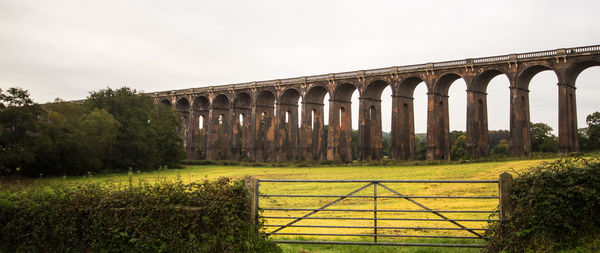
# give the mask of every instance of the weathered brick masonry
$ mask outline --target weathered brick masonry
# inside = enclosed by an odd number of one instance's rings
[[[180,116],[182,127],[179,132],[184,138],[184,145],[188,159],[244,159],[260,161],[282,161],[294,159],[351,161],[351,96],[357,89],[359,94],[359,160],[377,160],[382,159],[381,92],[390,85],[392,89],[392,118],[390,159],[407,160],[415,158],[415,145],[413,95],[415,87],[423,81],[428,91],[427,144],[427,160],[446,160],[450,159],[448,92],[450,85],[456,80],[461,78],[467,83],[467,149],[473,157],[488,156],[487,84],[496,76],[505,74],[510,82],[510,154],[526,156],[531,153],[530,137],[529,84],[534,75],[545,70],[552,70],[558,78],[559,151],[564,153],[578,151],[575,82],[579,74],[588,67],[600,65],[600,46],[581,47],[405,66],[276,80],[149,93],[156,101],[174,107]],[[324,102],[329,102],[329,117],[327,139],[325,139]],[[298,114],[301,114],[301,127],[298,129]],[[323,101],[326,94],[330,94],[330,101]]]

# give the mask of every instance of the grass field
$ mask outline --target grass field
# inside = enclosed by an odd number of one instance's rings
[[[76,177],[25,179],[19,181],[3,182],[1,188],[16,188],[63,183],[71,184],[96,182],[121,183],[144,181],[152,182],[161,179],[174,179],[179,178],[185,183],[206,179],[210,180],[220,177],[241,178],[247,176],[252,176],[262,179],[339,179],[392,180],[497,180],[502,171],[517,172],[553,159],[495,162],[412,166],[393,166],[387,167],[365,166],[321,167],[283,167],[191,166],[180,169],[116,174],[94,175],[83,177]],[[385,185],[405,195],[466,196],[497,196],[498,184],[443,184],[390,183]],[[316,183],[276,183],[262,182],[260,188],[262,194],[304,194],[345,195],[367,183],[328,184]],[[286,252],[473,252],[477,249],[422,248],[414,247],[316,245],[280,244]],[[497,207],[498,199],[414,199],[420,203],[432,209],[443,210],[474,210],[491,211]],[[289,198],[271,197],[259,199],[261,207],[316,208],[336,199],[334,198]],[[469,232],[449,230],[396,229],[379,229],[378,234],[388,235],[393,234],[445,236],[473,236]],[[436,227],[457,228],[446,221],[378,221],[378,226],[401,227]],[[373,229],[286,228],[280,232],[291,233],[336,233],[373,234]],[[373,209],[373,198],[354,198],[343,200],[329,208],[335,209]],[[343,221],[330,219],[324,220],[312,219],[295,223],[299,225],[324,225],[369,226],[373,224],[372,220]],[[417,210],[421,208],[403,199],[390,199],[377,200],[378,209],[390,209]],[[453,239],[424,239],[380,238],[379,241],[422,243],[474,243],[468,240],[451,241]],[[371,237],[293,237],[273,236],[274,239],[312,240],[329,240],[372,241]],[[317,217],[358,217],[367,218],[374,217],[372,212],[321,212],[312,216]],[[378,213],[378,218],[440,218],[430,213]],[[293,217],[305,215],[307,211],[264,211],[263,216],[280,216]],[[487,219],[490,214],[472,214],[450,213],[445,215],[452,219]],[[466,226],[472,228],[486,228],[487,222],[460,222]],[[284,224],[294,219],[267,219],[265,225]],[[371,185],[355,195],[370,195],[374,193]],[[378,196],[390,196],[394,194],[378,186]],[[275,228],[268,227],[266,231],[271,231]]]

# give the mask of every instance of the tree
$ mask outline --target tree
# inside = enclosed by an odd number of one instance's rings
[[[156,168],[161,165],[172,165],[184,158],[185,153],[182,146],[182,140],[176,130],[180,124],[173,109],[154,103],[150,97],[137,94],[137,91],[125,87],[114,90],[109,88],[91,93],[82,106],[87,110],[102,109],[111,114],[118,123],[118,128],[113,154],[109,159],[109,167],[126,171],[129,167],[143,170]]]
[[[358,139],[359,135],[358,134],[358,130],[354,130],[353,128],[351,135],[351,140],[352,158],[353,160],[357,160],[358,158]]]
[[[117,136],[120,123],[114,119],[114,117],[104,109],[94,109],[89,113],[85,114],[82,118],[80,124],[80,128],[81,134],[84,138],[84,145],[88,146],[93,152],[93,157],[90,157],[93,164],[94,169],[98,170],[107,168],[110,166],[104,162],[109,161],[111,156],[114,155],[115,148],[117,140]]]
[[[586,130],[587,136],[588,150],[595,150],[600,149],[600,112],[594,112],[586,117],[586,123],[588,124],[587,131]]]
[[[551,133],[553,129],[548,125],[544,123],[530,123],[531,139],[532,151],[537,152],[558,152],[558,141],[556,136]]]
[[[578,141],[580,150],[585,151],[593,150],[593,148],[591,144],[589,142],[588,129],[587,127],[585,128],[579,128],[578,131]]]
[[[387,132],[382,132],[382,152],[384,157],[388,157],[390,156],[391,140],[391,134]]]
[[[497,145],[492,148],[491,152],[492,154],[501,155],[508,155],[509,153],[509,141],[505,140],[506,139],[501,139]]]
[[[38,134],[41,122],[37,118],[44,113],[41,107],[30,99],[28,91],[20,88],[10,88],[7,92],[0,91],[0,172],[9,173],[31,166],[35,162],[36,154],[34,147],[37,141],[42,138]]]
[[[426,137],[425,135],[415,135],[415,159],[418,160],[426,160],[426,154],[427,150]]]
[[[509,140],[510,138],[510,132],[507,130],[492,130],[488,132],[488,143],[489,147],[493,149],[495,147],[500,144],[501,140]]]
[[[456,132],[454,136],[454,142],[452,143],[451,150],[451,159],[454,160],[461,160],[466,159],[469,157],[467,152],[466,149],[466,135],[463,133],[459,131],[453,131],[453,133]],[[463,134],[458,134],[461,133]]]

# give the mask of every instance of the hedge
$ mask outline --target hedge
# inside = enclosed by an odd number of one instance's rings
[[[222,178],[213,182],[205,181],[198,183],[184,184],[180,181],[163,181],[152,184],[142,182],[128,185],[98,184],[40,187],[17,192],[10,191],[0,192],[0,252],[192,252],[279,252],[280,250],[275,244],[267,240],[264,233],[259,232],[260,221],[255,225],[248,218],[247,190],[241,180],[232,181],[226,178]]]
[[[573,158],[567,158],[558,160],[533,169],[517,176],[514,180],[511,196],[513,203],[512,218],[507,221],[493,224],[489,233],[490,238],[486,252],[554,252],[563,250],[581,252],[600,252],[600,158],[596,157],[591,159]]]

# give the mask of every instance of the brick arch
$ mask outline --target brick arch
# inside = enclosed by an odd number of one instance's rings
[[[367,84],[367,85],[363,92],[362,97],[370,98],[375,99],[380,99],[383,91],[386,87],[390,86],[389,82],[386,81],[381,79],[375,79]]]
[[[179,111],[188,111],[190,108],[190,103],[188,99],[184,97],[179,99],[178,99],[176,103],[176,109]]]
[[[532,78],[540,72],[550,70],[555,73],[555,74],[558,80],[559,78],[558,74],[556,71],[553,67],[545,64],[534,64],[536,65],[531,65],[524,68],[517,74],[516,84],[516,87],[527,90],[529,89],[529,85]]]
[[[561,80],[561,81],[570,83],[575,86],[577,77],[585,70],[591,67],[598,66],[600,66],[600,57],[594,57],[596,58],[582,60],[578,61],[572,63],[566,71],[566,80]]]
[[[501,75],[505,75],[510,81],[510,75],[508,74],[503,70],[501,69],[491,68],[489,69],[484,70],[480,73],[476,74],[473,80],[467,89],[478,90],[476,91],[486,92],[488,86],[490,81],[496,77]]]
[[[426,81],[420,77],[416,76],[409,76],[400,80],[398,84],[396,89],[393,89],[394,95],[409,97],[413,97],[415,88],[421,83]],[[425,84],[428,90],[429,90],[429,87]]]
[[[211,104],[212,106],[212,108],[219,109],[229,109],[230,107],[230,101],[228,96],[224,94],[219,94],[217,95],[216,95]]]
[[[194,100],[193,104],[193,108],[196,110],[208,110],[210,106],[210,102],[207,96],[197,96]]]
[[[453,82],[459,79],[464,79],[463,76],[457,73],[451,72],[449,72],[442,75],[438,78],[436,80],[433,86],[433,92],[443,95],[448,95],[448,91]]]
[[[240,92],[235,96],[233,105],[235,106],[233,107],[240,108],[244,107],[248,108],[252,106],[252,97],[246,92]]]
[[[357,85],[354,84],[350,82],[345,82],[336,86],[334,92],[333,90],[333,94],[332,99],[342,101],[350,101],[353,94],[357,89]]]
[[[256,105],[269,106],[273,106],[275,102],[275,94],[269,90],[261,90],[257,95],[256,101]]]
[[[288,88],[283,91],[278,99],[277,99],[279,103],[292,104],[297,104],[300,97],[301,96],[300,91],[295,88]]]
[[[323,98],[324,100],[325,95],[329,93],[328,89],[326,87],[319,85],[315,85],[311,87],[310,87],[306,93],[303,99],[304,102],[321,103],[323,103]]]
[[[167,106],[171,107],[172,105],[171,101],[167,98],[164,98],[160,100],[160,103]]]

